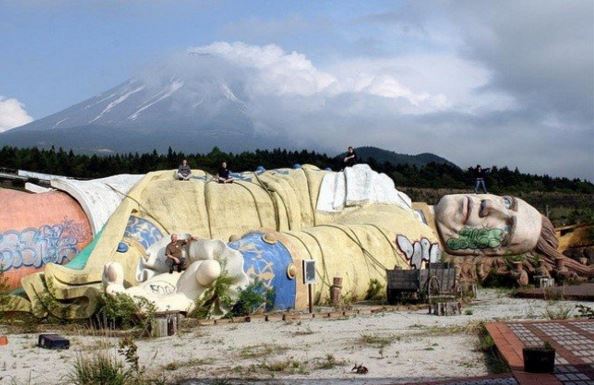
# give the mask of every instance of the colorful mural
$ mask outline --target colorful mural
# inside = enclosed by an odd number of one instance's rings
[[[240,251],[244,259],[243,269],[252,282],[256,279],[264,284],[267,289],[273,288],[275,292],[274,309],[290,309],[295,307],[296,283],[295,279],[290,279],[287,275],[287,270],[292,261],[291,253],[279,242],[270,243],[263,239],[263,233],[255,232],[243,236],[240,240],[227,244],[231,248]]]
[[[71,220],[65,220],[60,223],[42,226],[38,228],[28,228],[21,231],[10,230],[0,233],[0,262],[4,270],[17,269],[21,267],[32,267],[39,268],[48,263],[64,264],[72,259],[79,251],[77,245],[84,240],[84,231],[82,223],[76,223]]]
[[[451,238],[447,239],[446,244],[451,250],[472,249],[496,248],[501,246],[507,234],[509,234],[509,230],[496,228],[478,228],[464,227],[458,232],[459,238]]]
[[[163,238],[162,232],[151,222],[145,219],[131,215],[128,220],[126,228],[124,232],[124,238],[134,239],[142,245],[146,249]]]

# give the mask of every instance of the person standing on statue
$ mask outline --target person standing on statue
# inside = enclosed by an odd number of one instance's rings
[[[478,193],[479,188],[483,188],[482,189],[485,194],[488,194],[485,182],[486,173],[487,173],[489,169],[483,169],[478,163],[474,171],[476,180],[475,181],[475,185],[474,190],[475,194],[479,194]]]

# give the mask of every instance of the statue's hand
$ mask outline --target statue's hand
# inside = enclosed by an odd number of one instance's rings
[[[104,265],[102,281],[105,288],[106,293],[110,294],[114,294],[125,291],[123,284],[124,280],[124,275],[123,268],[121,264],[117,262],[109,262]]]
[[[206,260],[201,262],[196,272],[196,279],[199,284],[203,287],[210,287],[215,280],[221,275],[221,266],[219,262],[215,260]]]

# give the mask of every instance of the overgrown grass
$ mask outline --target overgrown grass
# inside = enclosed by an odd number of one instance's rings
[[[120,341],[117,352],[112,349],[98,349],[90,353],[79,353],[77,357],[65,379],[67,384],[72,385],[163,385],[167,382],[162,378],[151,378],[144,374],[144,369],[139,364],[139,357],[137,353],[137,347],[133,339],[129,338],[125,338]],[[122,355],[123,361],[118,355]]]
[[[113,329],[127,329],[136,328],[142,333],[147,335],[155,318],[156,309],[154,304],[146,299],[141,297],[132,297],[123,293],[119,293],[112,295],[102,293],[99,298],[99,305],[94,317],[95,323],[104,328]]]
[[[475,328],[478,338],[475,346],[475,350],[483,353],[485,364],[489,373],[496,374],[509,372],[509,368],[501,358],[499,355],[493,339],[488,332],[483,322],[477,324]]]
[[[296,374],[308,374],[309,372],[307,365],[307,362],[303,362],[295,359],[291,357],[277,361],[263,362],[256,365],[252,365],[252,368],[256,371],[267,373],[272,375],[279,374],[289,375]]]
[[[266,357],[273,355],[280,354],[290,349],[285,346],[274,345],[270,344],[260,344],[258,345],[253,345],[247,346],[243,348],[239,351],[239,356],[243,359],[254,359]]]
[[[400,337],[391,335],[386,336],[382,336],[373,334],[362,334],[358,341],[360,344],[377,348],[381,349],[392,344],[394,342],[400,340]]]
[[[551,304],[547,305],[543,314],[543,318],[550,320],[564,320],[570,318],[573,308],[572,306],[558,303],[559,304]]]
[[[212,358],[194,358],[184,361],[177,360],[169,363],[163,366],[163,370],[174,371],[186,367],[197,367],[214,363],[216,361]]]
[[[68,383],[75,385],[102,385],[106,384],[113,385],[127,385],[132,384],[134,377],[133,371],[125,367],[123,362],[119,360],[116,356],[108,351],[98,351],[91,355],[85,355],[79,354],[75,362],[71,371],[67,377]]]
[[[386,295],[385,294],[382,290],[385,286],[377,279],[370,279],[368,288],[365,296],[365,300],[373,300],[381,298]]]
[[[291,334],[294,336],[300,336],[311,335],[315,333],[311,328],[312,327],[308,326],[304,329],[295,331]]]
[[[327,370],[332,369],[338,366],[343,366],[347,365],[347,362],[342,360],[338,360],[331,354],[325,354],[327,355],[323,358],[318,358],[314,360],[314,369],[321,370]]]

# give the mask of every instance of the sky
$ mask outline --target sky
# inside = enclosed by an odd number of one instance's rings
[[[121,0],[90,1],[0,0],[0,131],[28,123],[95,96],[133,77],[158,76],[150,68],[185,71],[187,77],[221,76],[227,82],[240,83],[248,110],[259,131],[282,129],[299,145],[314,141],[338,152],[348,145],[373,145],[402,153],[434,152],[464,167],[477,164],[516,167],[525,172],[594,179],[594,2],[590,0],[551,1],[547,0],[497,1],[471,0],[445,1],[249,1]],[[218,59],[198,64],[187,56],[206,53]]]

